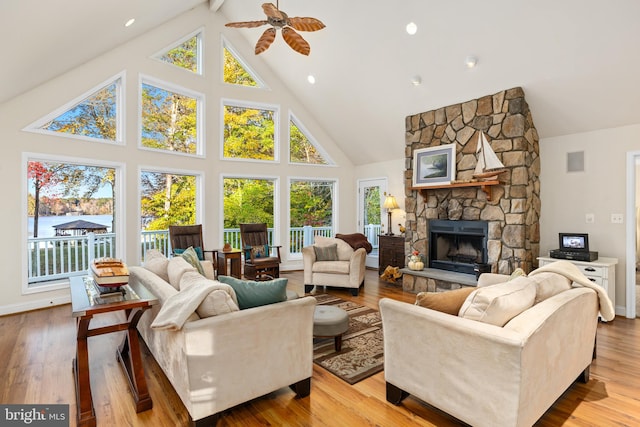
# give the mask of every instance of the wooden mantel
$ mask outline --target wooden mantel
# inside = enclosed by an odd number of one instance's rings
[[[463,182],[447,184],[422,187],[410,187],[411,190],[416,190],[422,193],[425,198],[427,190],[438,189],[445,189],[467,187],[480,187],[487,195],[487,200],[491,201],[491,187],[502,183],[498,180],[491,180],[489,181],[483,181]]]

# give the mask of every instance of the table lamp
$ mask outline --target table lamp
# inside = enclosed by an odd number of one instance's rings
[[[387,209],[388,217],[388,230],[387,235],[393,235],[392,231],[391,222],[392,210],[395,209],[399,208],[399,207],[395,198],[395,197],[390,194],[388,196],[386,192],[383,194],[385,195],[385,199],[383,204],[383,208]]]

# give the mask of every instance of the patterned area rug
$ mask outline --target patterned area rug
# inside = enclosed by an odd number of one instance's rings
[[[349,328],[343,336],[341,352],[335,352],[334,338],[314,338],[314,362],[350,384],[354,384],[374,374],[383,370],[383,339],[381,318],[379,311],[326,294],[314,295],[319,304],[333,305],[346,310],[349,316]]]

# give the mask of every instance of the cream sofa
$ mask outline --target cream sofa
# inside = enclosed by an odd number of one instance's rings
[[[512,280],[519,283],[527,281],[542,282],[548,285],[535,284],[533,305],[511,319],[503,327],[385,298],[379,302],[383,324],[384,340],[384,370],[387,387],[387,399],[397,405],[410,394],[475,427],[490,426],[532,426],[577,378],[588,382],[590,364],[595,355],[595,342],[599,303],[608,311],[606,295],[586,287],[576,287],[576,283],[559,274],[546,271],[544,275],[536,274]],[[488,281],[494,283],[507,280],[509,276],[490,275],[479,280],[479,291]],[[460,311],[478,316],[469,306],[473,293],[467,297]],[[491,291],[495,286],[488,286],[483,292]],[[510,283],[495,285],[506,287]]]
[[[314,245],[302,248],[304,271],[305,294],[311,292],[314,286],[328,286],[349,288],[354,296],[358,296],[360,286],[364,284],[366,253],[364,248],[353,249],[348,243],[341,239],[316,236],[315,238]],[[336,251],[337,259],[331,260],[318,260],[313,246],[326,247],[336,245]]]
[[[300,298],[263,306],[241,310],[202,319],[195,312],[179,331],[154,329],[151,325],[166,300],[179,292],[174,286],[147,268],[135,266],[130,268],[130,280],[140,282],[159,299],[159,303],[144,313],[138,324],[138,330],[156,360],[180,397],[190,416],[192,425],[215,425],[222,411],[289,385],[299,398],[309,394],[312,371],[313,350],[312,345],[313,315],[316,302],[313,297]]]

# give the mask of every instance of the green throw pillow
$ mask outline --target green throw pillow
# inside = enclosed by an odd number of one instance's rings
[[[313,246],[316,257],[316,261],[337,261],[338,259],[337,248],[337,244],[334,244],[326,246]]]
[[[195,251],[199,260],[204,260],[204,255],[203,251],[201,247],[197,247],[193,248]],[[173,252],[176,255],[182,255],[185,251],[185,249],[174,249]]]
[[[288,278],[279,278],[268,281],[259,282],[242,280],[229,276],[222,275],[218,277],[218,281],[229,285],[234,289],[238,301],[239,309],[244,309],[266,305],[287,300],[286,288],[288,282]]]
[[[196,251],[193,247],[189,247],[179,255],[186,260],[190,264],[197,269],[200,274],[204,276],[205,274],[204,269],[201,264]]]

